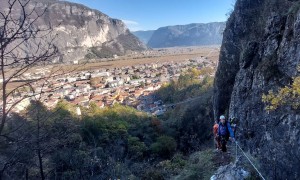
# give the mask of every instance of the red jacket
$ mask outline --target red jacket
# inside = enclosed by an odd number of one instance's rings
[[[217,124],[216,123],[213,127],[213,133],[215,137],[218,133],[218,129],[219,125]]]

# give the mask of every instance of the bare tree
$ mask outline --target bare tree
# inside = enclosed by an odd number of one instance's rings
[[[1,4],[2,8],[0,12],[0,68],[2,83],[0,88],[2,92],[2,96],[0,130],[0,135],[3,135],[3,131],[7,121],[7,117],[14,107],[27,97],[20,98],[9,103],[13,94],[14,93],[25,87],[32,87],[33,83],[46,78],[45,76],[37,79],[32,79],[24,77],[24,73],[31,72],[33,67],[44,64],[54,58],[57,53],[57,49],[53,42],[55,38],[52,34],[51,25],[45,28],[40,28],[37,24],[38,20],[45,14],[46,10],[37,9],[36,6],[30,6],[30,0],[8,0],[8,2],[2,2]],[[22,81],[22,83],[13,83],[17,80]]]
[[[39,81],[44,81],[56,75],[59,70],[57,69],[44,76],[37,78],[26,77],[24,73],[31,73],[36,66],[46,64],[54,58],[55,58],[58,51],[53,42],[55,38],[50,24],[41,28],[38,24],[39,19],[44,15],[47,9],[38,8],[29,0],[8,0],[5,2],[1,1],[0,20],[0,76],[1,84],[0,89],[2,93],[1,103],[0,107],[1,111],[0,116],[0,136],[12,141],[12,139],[7,135],[16,131],[22,126],[22,124],[11,132],[5,132],[5,126],[7,126],[9,115],[18,104],[28,97],[24,96],[16,99],[13,97],[14,93],[18,92],[25,88],[31,89],[34,93],[30,96],[36,96],[39,92],[34,92],[34,89],[33,84]],[[18,158],[15,158],[24,147],[19,145],[15,150],[12,158],[8,159],[1,172],[1,178],[5,169],[14,163],[18,162]],[[45,180],[45,178],[41,153],[40,142],[36,140],[37,146],[37,152],[41,178]],[[40,121],[37,122],[37,136],[40,137]],[[15,141],[19,143],[23,140],[19,139]]]
[[[3,164],[0,158],[0,179],[4,177],[4,172],[11,167],[21,164],[24,171],[20,177],[27,179],[30,177],[29,172],[30,167],[29,163],[36,163],[39,168],[39,179],[46,179],[49,172],[47,165],[45,160],[47,152],[52,153],[55,146],[48,143],[52,132],[49,132],[45,125],[47,121],[53,114],[41,110],[39,103],[26,114],[21,118],[27,118],[31,112],[31,120],[36,123],[28,128],[21,122],[8,131],[6,131],[9,120],[14,119],[9,116],[15,107],[25,99],[31,96],[36,102],[40,101],[48,80],[67,73],[61,68],[52,68],[50,72],[43,76],[38,78],[30,78],[24,74],[32,73],[37,66],[45,65],[54,58],[57,58],[58,50],[54,43],[55,37],[52,30],[51,23],[46,26],[39,26],[39,19],[44,16],[48,9],[40,9],[30,0],[2,0],[0,4],[0,77],[1,81],[0,88],[2,94],[0,97],[1,108],[0,117],[0,138],[4,138],[8,143],[10,147],[8,150],[12,150]],[[25,88],[29,88],[32,94],[15,99],[13,96]],[[64,131],[57,132],[56,137],[66,137],[73,128],[68,128],[68,131]],[[116,160],[122,153],[116,150],[112,152]],[[23,127],[25,136],[21,134],[17,136],[9,136],[13,133],[18,134]],[[79,164],[78,169],[81,179],[84,179],[81,170],[83,165]],[[36,91],[35,84],[40,81],[40,90]],[[28,154],[24,155],[24,151],[32,150],[32,152],[27,152]],[[98,145],[94,138],[95,150]],[[67,140],[61,138],[62,143]],[[69,70],[69,73],[76,70]],[[55,91],[54,88],[48,91]],[[114,144],[115,147],[120,144]],[[111,161],[116,164],[115,160]],[[30,156],[26,157],[29,154]]]

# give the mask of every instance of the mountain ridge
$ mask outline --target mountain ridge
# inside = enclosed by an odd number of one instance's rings
[[[225,27],[225,22],[213,22],[211,23],[194,23],[183,25],[178,25],[161,27],[154,31],[153,35],[152,35],[147,44],[149,47],[156,48],[166,47],[185,46],[189,46],[210,45],[214,45],[221,44],[222,38],[222,33]]]
[[[27,12],[35,8],[37,12],[42,12],[46,9],[44,15],[38,18],[34,25],[38,28],[49,26],[52,30],[51,34],[55,34],[56,37],[52,43],[59,49],[59,57],[51,61],[54,62],[65,62],[112,57],[115,55],[123,55],[135,51],[141,51],[148,48],[132,34],[130,32],[124,23],[120,20],[112,18],[98,10],[90,8],[81,4],[66,1],[50,0],[45,0],[39,1],[35,0],[31,0],[29,4],[25,7]],[[17,6],[13,13],[18,14],[20,11],[21,6]],[[4,8],[8,7],[8,3],[2,3],[0,8],[4,9]],[[36,42],[28,42],[28,47],[29,47]]]

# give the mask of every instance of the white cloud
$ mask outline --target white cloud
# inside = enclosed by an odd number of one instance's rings
[[[132,25],[138,25],[139,23],[135,21],[129,20],[122,20],[127,26]]]
[[[122,20],[130,31],[135,31],[143,29],[141,28],[139,23],[135,21],[131,20]]]

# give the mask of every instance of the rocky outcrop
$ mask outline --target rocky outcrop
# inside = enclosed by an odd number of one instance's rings
[[[221,44],[222,40],[222,34],[224,30],[225,26],[225,22],[216,22],[212,23],[206,23],[208,24],[201,23],[197,23],[185,25],[181,25],[173,26],[162,27],[158,29],[154,32],[147,45],[153,48],[171,47],[180,46],[188,46],[211,45],[216,45]]]
[[[234,164],[230,164],[228,165],[219,167],[215,174],[209,179],[212,180],[242,180],[248,178],[250,175],[250,173],[243,169],[244,168],[239,167]]]
[[[130,51],[137,51],[144,50],[146,47],[138,38],[131,34],[123,22],[117,19],[113,19],[97,10],[94,10],[82,5],[64,1],[52,0],[31,0],[29,5],[27,5],[27,10],[28,14],[35,6],[37,12],[41,13],[45,8],[46,10],[44,15],[38,19],[35,25],[38,28],[43,28],[51,26],[53,29],[52,35],[55,34],[56,36],[54,43],[58,48],[60,55],[60,61],[81,60],[81,59],[99,57],[111,57],[115,54],[122,55]],[[3,2],[2,1],[0,9],[4,8],[8,5]],[[19,6],[15,6],[13,12],[18,13]]]
[[[265,176],[269,179],[300,179],[300,112],[289,107],[281,107],[275,111],[269,112],[265,111],[265,106],[262,102],[262,95],[270,90],[275,90],[291,83],[293,77],[300,74],[297,70],[300,60],[300,4],[299,0],[295,1],[287,0],[237,0],[234,11],[231,15],[227,23],[224,33],[224,37],[220,54],[220,59],[214,86],[214,110],[215,118],[224,113],[232,117],[237,117],[240,121],[238,132],[238,139],[247,150],[259,161]]]

